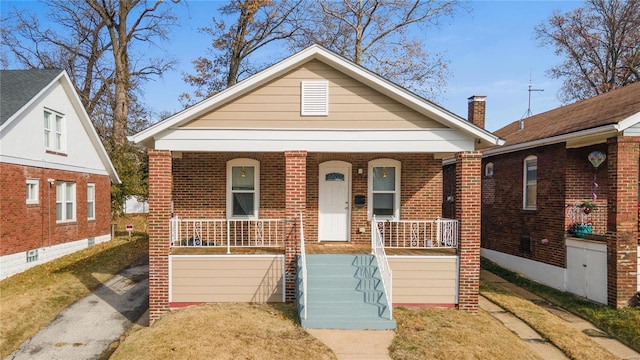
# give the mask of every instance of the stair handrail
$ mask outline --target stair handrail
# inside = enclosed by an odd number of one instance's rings
[[[378,226],[378,221],[376,220],[374,215],[371,223],[372,229],[371,233],[372,239],[372,251],[377,260],[383,286],[385,290],[385,295],[389,309],[389,320],[393,320],[392,291],[392,271],[389,265],[387,256],[384,247],[384,243],[382,235]]]
[[[304,220],[302,212],[300,212],[300,246],[301,268],[302,277],[303,305],[303,319],[307,320],[307,272],[306,255],[304,235]]]

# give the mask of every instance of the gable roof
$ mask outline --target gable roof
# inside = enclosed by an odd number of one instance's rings
[[[154,138],[169,130],[174,129],[243,95],[257,88],[307,62],[314,60],[320,61],[376,90],[402,104],[449,127],[459,130],[477,139],[478,147],[484,148],[497,145],[502,145],[503,140],[491,133],[446,110],[438,105],[418,96],[362,67],[318,45],[313,45],[305,49],[215,95],[172,116],[130,137],[131,141],[150,145]]]
[[[486,151],[488,154],[506,152],[511,148],[524,147],[528,144],[537,143],[548,140],[544,143],[561,142],[572,140],[585,135],[608,134],[622,131],[631,126],[640,122],[640,81],[588,99],[554,109],[510,124],[494,132],[506,141],[504,148]],[[520,130],[521,122],[523,122],[524,128]]]
[[[17,112],[63,72],[63,70],[57,69],[49,69],[45,70],[4,70],[0,71],[0,125],[2,125],[13,115]]]
[[[29,70],[0,70],[0,129],[5,128],[33,103],[39,99],[49,88],[60,82],[69,100],[74,107],[83,127],[110,177],[112,183],[117,184],[122,183],[99,137],[66,72],[58,69],[31,69]]]

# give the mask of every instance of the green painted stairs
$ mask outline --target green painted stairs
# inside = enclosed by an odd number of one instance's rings
[[[315,254],[306,256],[307,268],[307,319],[303,318],[303,307],[301,262],[298,257],[298,272],[296,294],[301,323],[304,328],[328,329],[371,330],[387,330],[396,328],[396,320],[389,320],[389,309],[375,256],[366,254],[349,255]]]

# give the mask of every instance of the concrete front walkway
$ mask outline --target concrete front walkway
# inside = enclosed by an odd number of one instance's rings
[[[148,308],[148,258],[144,258],[124,270],[101,286],[91,294],[75,303],[61,313],[45,328],[38,332],[35,336],[21,344],[20,348],[4,359],[52,360],[57,359],[97,359],[133,325]]]
[[[344,330],[322,329],[306,329],[307,332],[319,340],[332,350],[339,360],[390,360],[388,353],[388,349],[395,335],[395,331],[387,330]]]

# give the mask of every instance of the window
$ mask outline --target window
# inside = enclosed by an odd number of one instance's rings
[[[485,176],[488,177],[492,177],[494,173],[494,166],[492,162],[490,162],[486,164],[485,169]]]
[[[95,184],[91,183],[90,182],[87,186],[87,217],[90,221],[95,219]]]
[[[76,184],[71,182],[56,182],[56,222],[67,222],[74,221],[76,218],[75,214],[76,210],[75,201],[75,188]]]
[[[524,209],[536,210],[537,185],[537,158],[534,156],[530,156],[524,159],[523,189],[523,205]]]
[[[258,218],[259,200],[259,161],[251,159],[235,159],[227,162],[227,218]]]
[[[29,204],[38,204],[39,202],[39,180],[37,179],[27,179],[26,182],[26,203]]]
[[[328,91],[329,89],[327,81],[301,81],[301,116],[324,116],[328,115]]]
[[[44,110],[44,127],[45,147],[46,149],[60,152],[64,151],[64,119],[62,115]]]
[[[370,201],[368,202],[369,206],[368,213],[370,219],[374,215],[378,218],[394,219],[398,220],[400,215],[399,209],[400,207],[400,162],[392,159],[379,159],[369,162],[369,167],[368,192]]]

